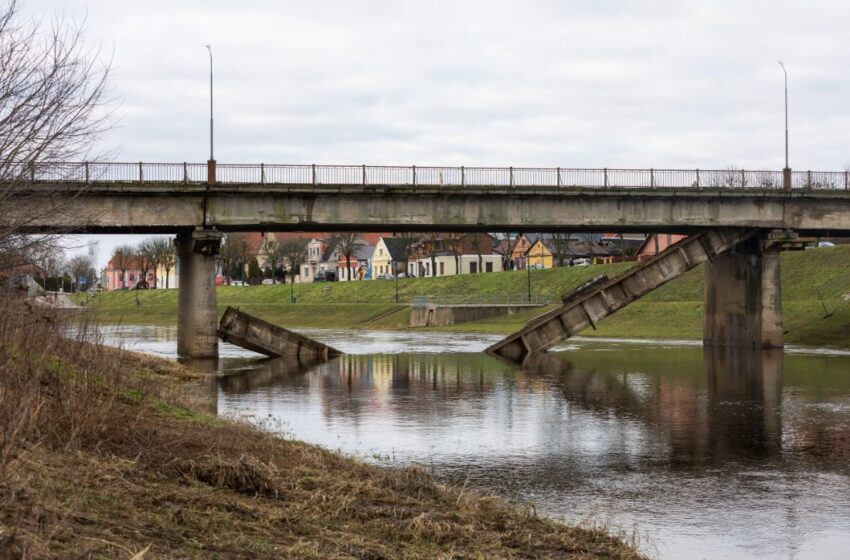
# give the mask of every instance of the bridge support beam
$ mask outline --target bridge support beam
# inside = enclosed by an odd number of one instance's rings
[[[180,356],[196,358],[210,358],[218,356],[217,318],[215,274],[215,257],[218,253],[222,236],[221,232],[206,230],[197,230],[178,234],[176,240],[179,271],[178,310],[178,334],[177,349]]]
[[[719,255],[705,265],[704,329],[703,340],[705,346],[719,346],[749,348],[781,348],[783,344],[783,330],[780,276],[780,253],[776,250],[765,250],[765,240],[754,238],[730,251]]]

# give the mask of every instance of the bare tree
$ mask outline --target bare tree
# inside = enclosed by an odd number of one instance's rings
[[[282,246],[278,240],[273,236],[267,236],[263,244],[262,250],[266,256],[266,265],[270,264],[272,283],[276,284],[276,270],[284,258],[284,254]]]
[[[558,267],[563,266],[564,262],[572,253],[570,249],[572,233],[553,233],[550,238],[552,253],[553,251],[554,263],[554,267]]]
[[[502,256],[503,266],[503,270],[509,270],[512,260],[514,251],[521,238],[521,234],[517,233],[505,233],[499,241],[498,245],[493,249]]]
[[[142,274],[142,278],[146,283],[149,270],[154,270],[154,286],[156,286],[156,270],[159,264],[159,257],[157,243],[157,238],[146,238],[139,243],[137,253]]]
[[[344,257],[348,274],[348,280],[353,280],[351,265],[351,259],[356,253],[359,247],[363,245],[356,232],[342,232],[334,235],[332,239],[335,244],[340,255]]]
[[[247,264],[250,247],[248,239],[245,234],[237,233],[231,233],[226,236],[221,249],[221,257],[224,262],[224,267],[227,274],[231,275],[233,270],[238,266],[240,280],[244,280],[245,274],[245,267]]]
[[[115,248],[113,252],[111,261],[114,267],[121,271],[121,287],[126,289],[126,271],[132,267],[136,259],[135,250],[131,245],[122,245]]]
[[[423,240],[428,255],[431,261],[431,277],[436,277],[437,273],[436,268],[436,255],[443,241],[444,235],[443,233],[435,232],[429,232],[424,235]]]
[[[72,166],[42,168],[44,162],[63,162],[90,159],[92,146],[110,128],[111,114],[108,110],[107,87],[109,63],[102,62],[99,51],[88,50],[82,40],[82,26],[70,24],[58,17],[49,28],[22,16],[16,1],[0,4],[0,262],[28,258],[41,247],[55,242],[56,237],[33,234],[37,224],[58,223],[57,216],[63,216],[63,223],[73,223],[75,216],[65,216],[68,199],[80,193],[81,187],[50,196],[43,192],[34,193],[28,188],[34,180],[79,179],[80,168]]]
[[[287,262],[290,272],[290,283],[293,284],[295,276],[299,274],[300,268],[307,259],[306,251],[309,241],[306,239],[297,239],[293,239],[281,244],[280,249],[281,254]]]
[[[165,277],[165,289],[169,289],[169,280],[170,272],[174,267],[176,263],[176,258],[175,247],[171,239],[166,237],[158,237],[153,240],[154,245],[154,249],[156,256],[156,261],[159,267],[162,267]]]
[[[82,289],[82,284],[86,284],[90,288],[96,275],[94,263],[91,256],[79,254],[71,257],[67,262],[66,269],[70,275],[75,286],[78,291]],[[81,277],[85,282],[80,282]]]
[[[402,232],[396,236],[401,243],[405,258],[404,261],[404,269],[406,273],[409,273],[409,257],[412,248],[421,238],[421,234],[410,232]]]

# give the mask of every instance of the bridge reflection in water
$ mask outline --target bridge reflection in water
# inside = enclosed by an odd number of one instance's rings
[[[321,416],[338,426],[348,421],[359,423],[381,418],[382,429],[393,430],[392,423],[446,426],[466,422],[459,429],[517,430],[510,423],[522,414],[523,431],[536,432],[534,440],[555,438],[571,429],[570,417],[579,414],[606,420],[607,426],[640,430],[657,445],[663,444],[671,465],[722,463],[731,459],[755,460],[776,457],[791,449],[827,457],[842,449],[821,449],[827,424],[811,421],[828,416],[825,406],[816,417],[807,417],[803,426],[792,424],[801,418],[798,403],[790,402],[790,410],[783,410],[783,368],[786,358],[781,350],[757,351],[717,348],[665,348],[657,361],[646,355],[653,352],[641,351],[642,360],[632,361],[633,349],[622,360],[608,352],[582,353],[576,358],[572,353],[531,355],[520,368],[479,354],[446,354],[346,355],[324,364],[305,364],[283,359],[226,361],[227,374],[219,378],[217,388],[226,403],[241,403],[240,394],[250,402],[264,394],[290,401],[306,398],[320,401]],[[791,356],[794,381],[801,381],[798,364],[809,361],[849,361],[841,358]],[[211,371],[222,370],[221,362],[214,360],[206,367]],[[485,428],[477,424],[489,416],[490,426]],[[783,412],[787,415],[791,425],[783,426]]]
[[[276,419],[289,435],[383,463],[420,464],[451,481],[485,487],[510,498],[533,501],[540,512],[572,520],[591,518],[647,532],[664,557],[684,557],[697,546],[706,558],[786,557],[800,545],[823,555],[850,545],[850,374],[850,357],[790,354],[778,351],[736,352],[687,347],[578,342],[569,352],[532,356],[520,367],[480,354],[347,355],[310,368],[276,360],[222,362],[217,369],[235,372],[218,380],[218,412]]]

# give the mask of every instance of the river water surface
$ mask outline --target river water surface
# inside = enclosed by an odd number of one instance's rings
[[[302,330],[348,354],[328,363],[302,367],[223,344],[219,360],[191,362],[192,366],[221,374],[210,392],[218,414],[245,416],[280,433],[386,465],[420,465],[448,482],[482,488],[513,500],[532,503],[537,512],[572,523],[597,523],[638,536],[645,551],[658,558],[744,559],[751,558],[850,559],[850,354],[801,349],[741,354],[713,353],[691,344],[577,340],[534,362],[515,367],[480,352],[499,337],[465,334]],[[134,350],[176,357],[175,327],[124,326],[105,328],[108,338]]]

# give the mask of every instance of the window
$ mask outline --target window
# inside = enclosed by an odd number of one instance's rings
[[[493,264],[492,262],[488,262],[486,263],[485,264],[485,271],[488,272],[493,272]]]
[[[444,262],[440,262],[440,276],[445,275],[445,264]]]
[[[470,273],[473,274],[477,273],[477,264],[479,263],[474,262],[470,262]]]

